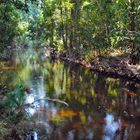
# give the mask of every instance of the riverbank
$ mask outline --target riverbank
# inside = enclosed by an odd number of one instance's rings
[[[51,57],[54,59],[56,58],[62,60],[62,61],[66,61],[70,63],[74,63],[78,65],[82,65],[82,66],[91,70],[105,74],[107,76],[122,78],[124,78],[128,80],[132,80],[136,82],[140,82],[140,65],[131,65],[128,63],[129,59],[129,54],[123,54],[116,56],[106,56],[108,57],[102,56],[97,56],[94,60],[88,61],[84,60],[80,58],[79,59],[68,55],[65,54],[67,53],[56,51],[52,50],[54,51],[50,52]]]

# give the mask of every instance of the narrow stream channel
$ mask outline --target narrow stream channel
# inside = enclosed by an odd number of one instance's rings
[[[17,72],[21,79],[25,80],[30,90],[26,97],[25,104],[31,104],[25,107],[26,112],[29,117],[33,118],[30,125],[33,125],[34,140],[91,140],[140,140],[140,86],[132,82],[121,79],[115,79],[111,78],[86,70],[83,68],[75,65],[57,61],[58,62],[53,62],[49,60],[41,64],[36,62],[27,66],[20,68]],[[9,75],[13,84],[15,77],[11,75],[7,74],[7,79]],[[26,140],[30,140],[29,136]]]

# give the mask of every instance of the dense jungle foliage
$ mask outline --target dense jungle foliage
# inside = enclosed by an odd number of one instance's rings
[[[6,52],[10,50],[16,46],[21,46],[26,43],[29,45],[36,47],[47,46],[56,48],[60,50],[69,50],[73,52],[77,53],[88,59],[94,55],[94,50],[98,55],[102,54],[106,52],[111,52],[115,48],[119,48],[127,52],[134,53],[136,56],[139,51],[140,45],[140,31],[139,33],[140,25],[140,0],[75,0],[24,0],[26,1],[18,0],[1,0],[0,5],[0,48],[1,52]],[[7,52],[3,57],[6,57]]]

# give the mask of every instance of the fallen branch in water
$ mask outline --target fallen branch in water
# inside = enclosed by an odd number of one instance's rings
[[[67,102],[66,104],[66,102],[59,99],[52,99],[48,97],[42,99],[38,99],[34,101],[31,103],[26,104],[23,106],[30,106],[34,104],[36,102],[38,102],[42,100],[47,100],[55,102],[57,102],[67,105],[65,106],[69,106]]]

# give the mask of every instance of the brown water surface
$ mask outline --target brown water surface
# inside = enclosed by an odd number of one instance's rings
[[[92,72],[81,67],[66,63],[57,61],[58,62],[53,62],[49,60],[40,64],[36,63],[30,64],[28,62],[26,66],[20,66],[18,70],[16,71],[5,72],[1,74],[0,84],[1,88],[5,83],[9,87],[11,87],[17,83],[19,77],[25,81],[27,86],[29,90],[29,94],[26,94],[25,104],[29,104],[32,103],[32,106],[27,106],[25,109],[28,116],[35,118],[31,123],[34,125],[34,129],[37,133],[38,137],[42,140],[108,140],[140,140],[140,88],[138,84],[128,81],[121,79],[115,79],[107,77],[103,75]]]

